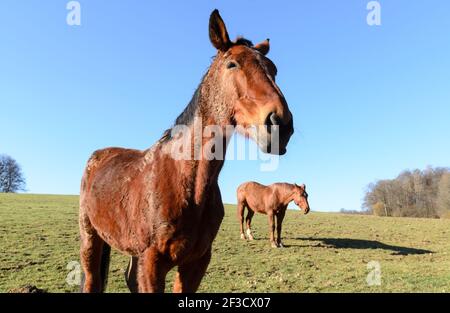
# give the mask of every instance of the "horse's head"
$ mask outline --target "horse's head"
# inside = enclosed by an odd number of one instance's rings
[[[304,184],[300,185],[294,184],[295,190],[294,199],[294,203],[302,210],[304,214],[308,214],[310,210],[310,207],[308,201],[308,195],[306,191],[306,187]]]
[[[216,77],[215,81],[218,89],[226,101],[222,101],[227,108],[220,108],[228,113],[228,121],[234,125],[241,126],[236,128],[245,135],[253,139],[263,151],[273,154],[285,154],[288,142],[294,131],[292,115],[285,99],[280,89],[275,82],[277,71],[275,64],[265,56],[269,51],[269,39],[255,46],[248,40],[239,37],[235,42],[230,41],[225,25],[217,10],[214,10],[210,16],[209,27],[209,34],[212,44],[219,51],[211,67]],[[272,142],[271,134],[278,134],[279,142]]]

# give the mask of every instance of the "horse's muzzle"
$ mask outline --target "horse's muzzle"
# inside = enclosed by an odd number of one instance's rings
[[[282,155],[286,154],[287,150],[287,146],[291,136],[294,133],[292,116],[287,124],[283,124],[282,120],[274,113],[270,113],[266,119],[265,125],[267,128],[267,135],[270,140],[268,140],[265,148],[265,152],[276,155]]]

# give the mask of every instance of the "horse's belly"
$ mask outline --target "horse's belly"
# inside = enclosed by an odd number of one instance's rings
[[[257,213],[267,214],[266,213],[266,211],[264,207],[258,204],[252,203],[248,203],[248,205],[249,209]]]
[[[125,223],[125,219],[118,218],[114,220],[113,226],[111,224],[111,220],[107,220],[97,219],[97,223],[95,226],[96,230],[102,239],[112,247],[127,254],[136,256],[143,252],[150,244],[151,240],[151,236],[150,229],[141,225],[132,225],[135,223]]]

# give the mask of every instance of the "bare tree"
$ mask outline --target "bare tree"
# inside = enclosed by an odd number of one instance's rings
[[[383,180],[370,184],[366,193],[363,206],[376,215],[382,216],[419,217],[435,218],[441,216],[442,218],[444,210],[450,215],[450,200],[450,179],[446,178],[450,173],[450,169],[446,168],[435,168],[429,167],[425,170],[403,171],[396,179],[390,180]]]
[[[0,155],[0,192],[7,193],[13,193],[25,190],[25,179],[22,172],[20,165],[12,158],[6,155]]]

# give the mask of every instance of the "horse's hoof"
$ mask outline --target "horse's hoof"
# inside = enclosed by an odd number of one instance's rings
[[[284,248],[284,245],[281,243],[279,243],[278,246],[278,248]]]
[[[271,247],[274,248],[278,248],[277,244],[273,242],[272,244],[271,242]]]
[[[254,240],[254,237],[251,235],[249,235],[248,238],[250,240]]]
[[[246,240],[246,238],[244,234],[241,234],[240,237],[242,240]]]

